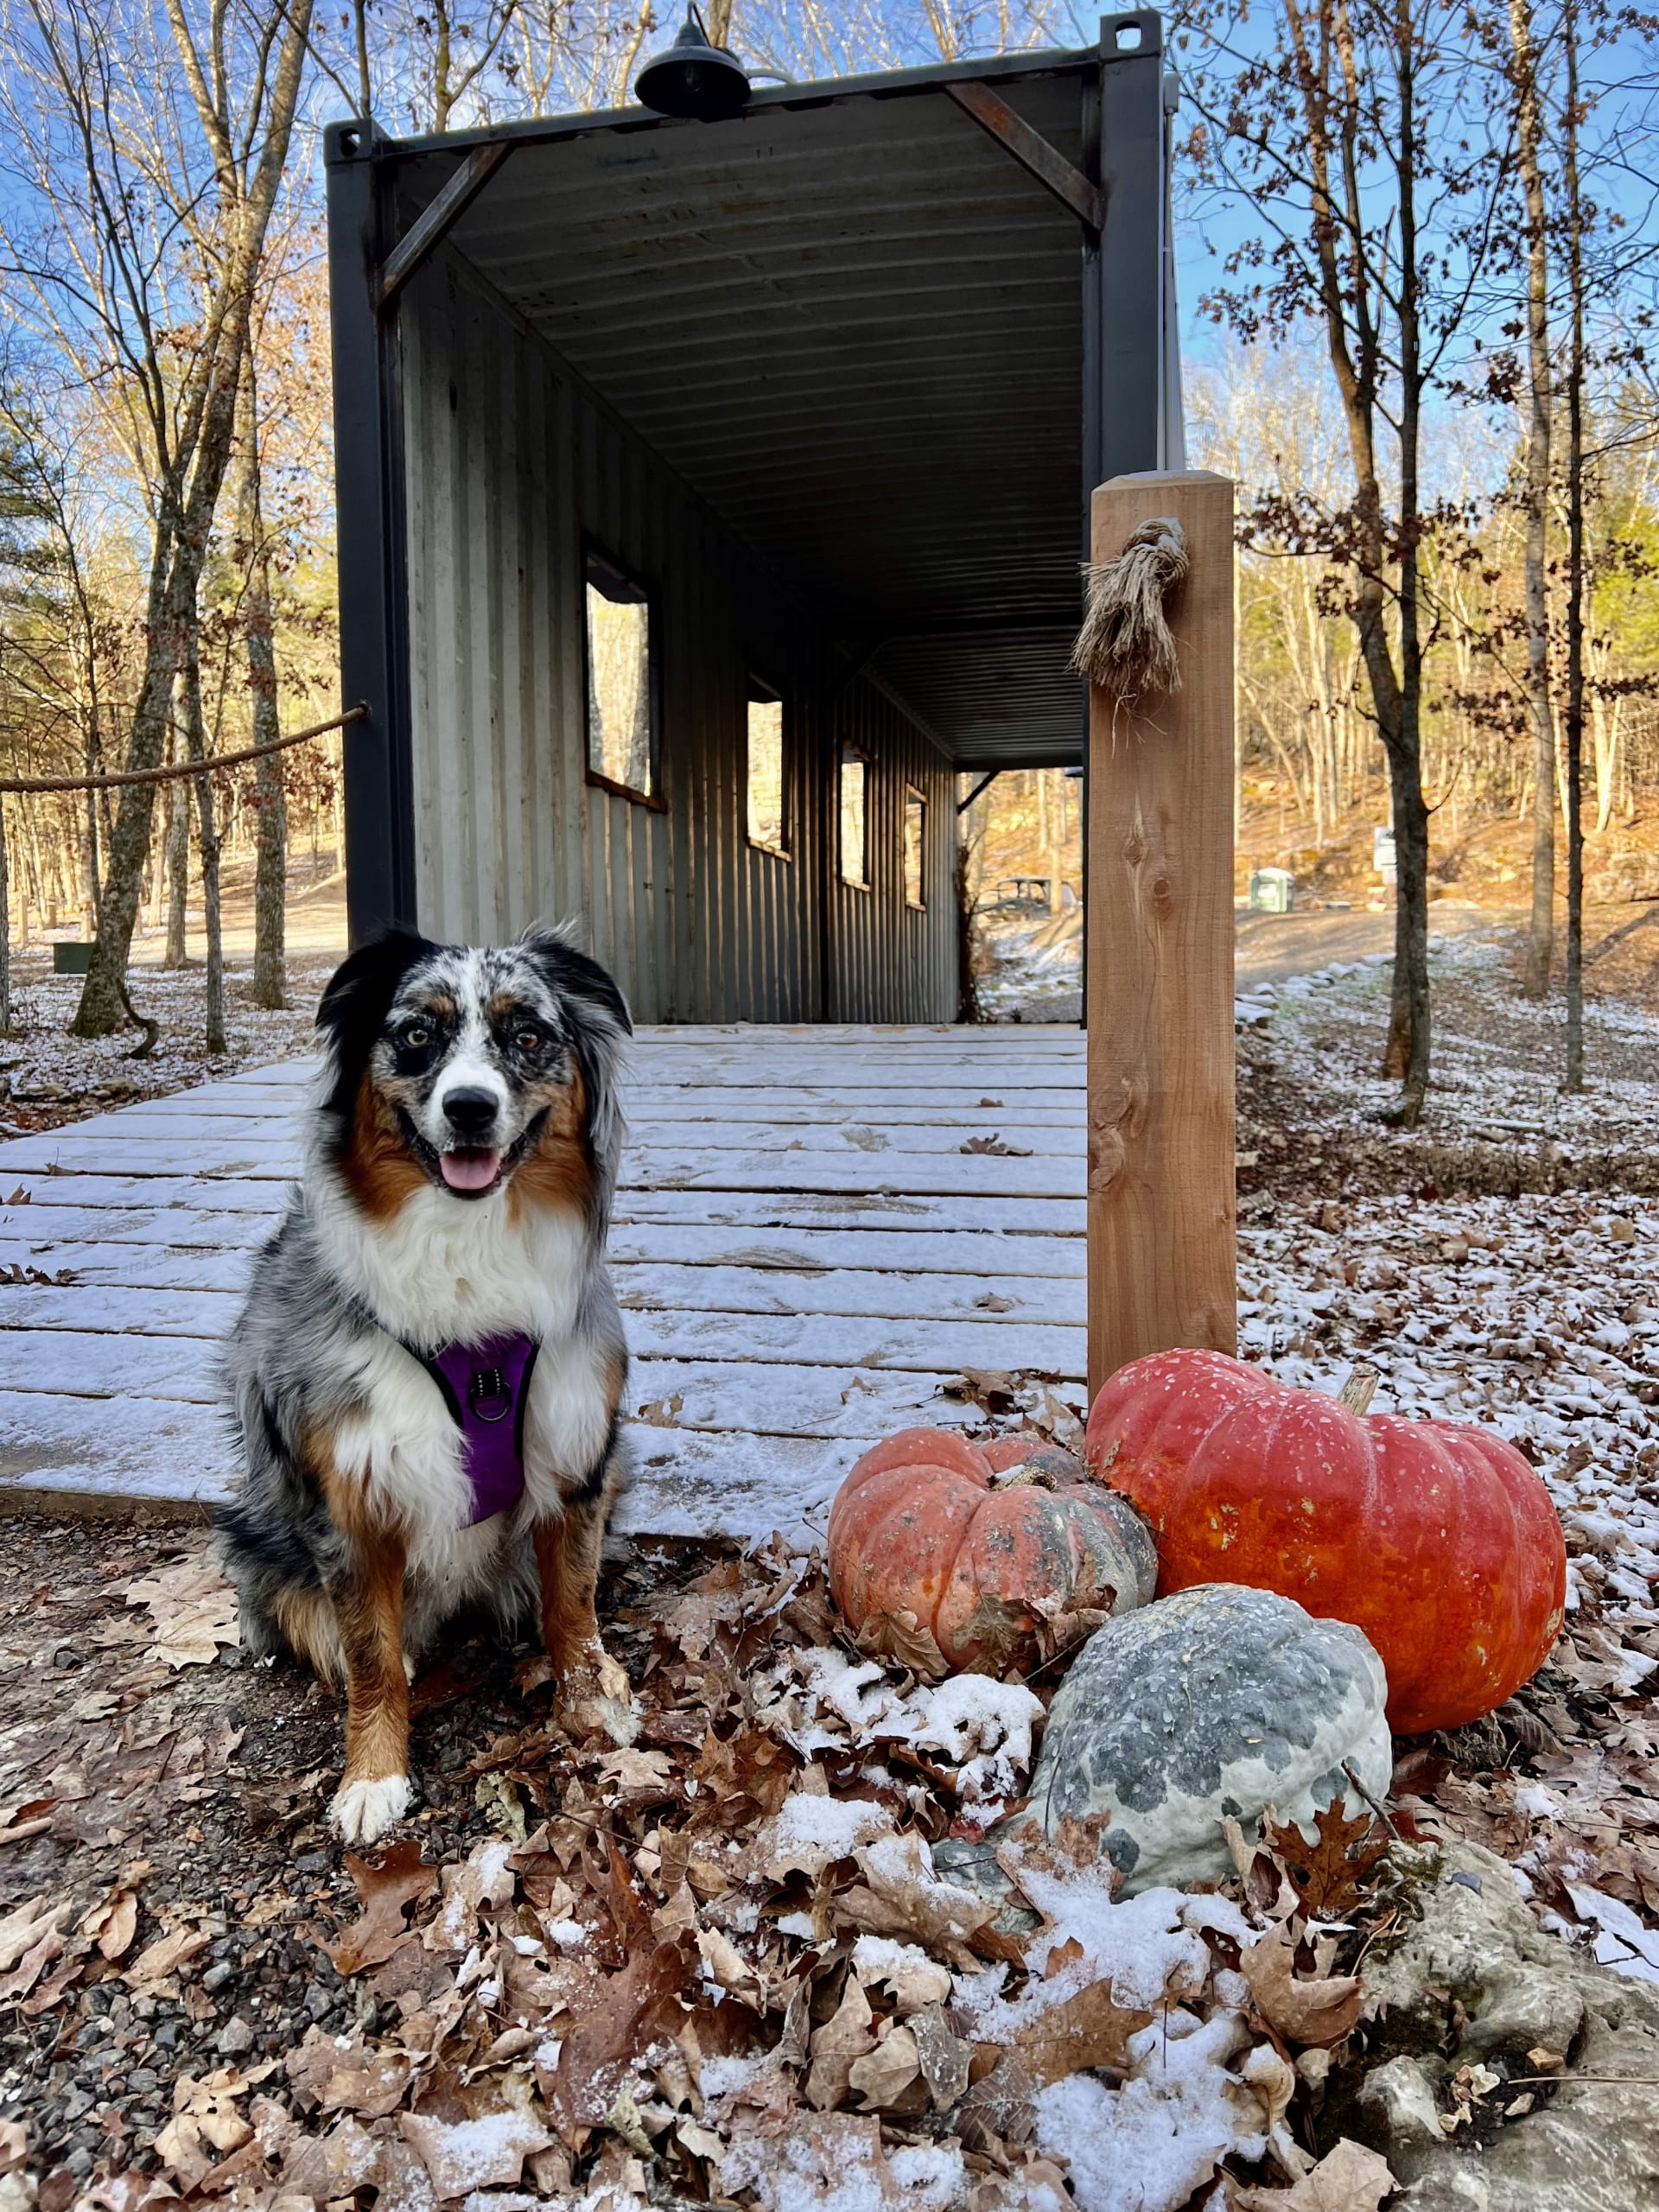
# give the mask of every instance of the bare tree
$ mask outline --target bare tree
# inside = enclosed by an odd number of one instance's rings
[[[172,51],[149,40],[149,19],[100,10],[86,0],[16,0],[9,18],[4,121],[26,152],[43,219],[29,233],[21,222],[0,223],[12,270],[27,285],[39,324],[122,416],[147,492],[150,531],[143,664],[127,728],[126,765],[150,768],[161,763],[175,682],[194,649],[200,580],[230,456],[252,302],[303,84],[311,0],[264,0],[263,9],[236,14],[213,0],[200,44],[181,0],[166,0]],[[124,786],[111,827],[96,943],[73,1028],[81,1036],[108,1034],[124,1018],[126,969],[150,840],[156,786]],[[161,168],[173,115],[167,92],[181,79],[196,119],[195,162],[186,174]]]
[[[1586,367],[1584,233],[1585,211],[1579,163],[1580,118],[1578,0],[1564,0],[1562,20],[1566,66],[1565,100],[1562,117],[1563,188],[1566,212],[1569,335],[1567,484],[1568,545],[1567,631],[1566,752],[1567,866],[1567,1023],[1565,1090],[1575,1093],[1584,1089],[1582,970],[1583,896],[1582,752],[1585,716],[1585,474],[1584,397]]]
[[[1551,691],[1547,534],[1550,491],[1553,383],[1549,329],[1548,228],[1542,157],[1543,95],[1530,0],[1509,0],[1511,73],[1516,128],[1517,167],[1524,210],[1528,423],[1524,478],[1526,689],[1533,743],[1533,819],[1531,906],[1524,988],[1527,996],[1541,999],[1548,989],[1553,959],[1556,741]]]
[[[241,610],[255,746],[273,743],[280,734],[277,673],[274,647],[270,555],[263,512],[256,362],[251,347],[245,358],[238,406],[236,508],[237,551],[245,575]],[[275,1009],[285,1005],[285,905],[288,837],[282,756],[273,754],[257,763],[255,789],[257,817],[252,998],[257,1005]]]
[[[1337,511],[1273,506],[1262,519],[1300,550],[1321,551],[1350,576],[1348,605],[1365,669],[1373,717],[1388,760],[1397,859],[1395,958],[1384,1071],[1402,1079],[1399,1119],[1414,1125],[1421,1111],[1431,1062],[1427,930],[1428,813],[1423,786],[1424,654],[1432,616],[1423,600],[1423,549],[1438,520],[1423,489],[1423,405],[1452,354],[1489,250],[1497,168],[1469,91],[1464,10],[1452,0],[1281,0],[1276,33],[1265,48],[1244,19],[1201,2],[1189,19],[1210,54],[1187,86],[1202,120],[1189,149],[1200,176],[1252,205],[1262,231],[1229,262],[1228,281],[1211,296],[1210,309],[1251,341],[1298,317],[1316,318],[1344,416],[1351,475],[1348,500]]]

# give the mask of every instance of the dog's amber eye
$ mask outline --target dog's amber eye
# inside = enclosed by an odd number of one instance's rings
[[[524,1024],[515,1032],[514,1041],[518,1049],[527,1053],[536,1052],[543,1041],[543,1032],[535,1025]]]

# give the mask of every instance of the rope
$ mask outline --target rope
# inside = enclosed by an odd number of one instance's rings
[[[370,709],[361,702],[333,719],[268,743],[236,753],[153,768],[115,772],[101,776],[46,779],[0,779],[0,793],[16,795],[62,793],[190,779],[255,761],[365,718]]]
[[[1167,694],[1179,689],[1181,680],[1176,646],[1166,617],[1165,594],[1185,582],[1191,565],[1182,526],[1174,518],[1158,518],[1141,524],[1115,561],[1086,565],[1088,610],[1071,658],[1075,669],[1127,705],[1147,692]]]

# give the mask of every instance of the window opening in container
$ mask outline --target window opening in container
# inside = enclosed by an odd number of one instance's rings
[[[868,763],[853,746],[842,745],[840,766],[839,811],[840,870],[842,880],[853,887],[869,888],[868,804]]]
[[[609,556],[590,545],[585,555],[585,621],[588,765],[591,779],[630,798],[651,803],[658,800],[660,744],[657,627],[650,592]]]
[[[906,788],[904,830],[904,895],[906,906],[921,911],[925,906],[925,868],[926,800],[923,794],[913,788]]]
[[[785,808],[785,713],[783,697],[775,688],[751,671],[747,681],[747,835],[750,843],[781,856],[787,856],[788,842]]]

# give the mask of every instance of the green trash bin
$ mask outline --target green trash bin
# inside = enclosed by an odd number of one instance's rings
[[[1294,894],[1294,879],[1287,870],[1271,867],[1256,869],[1249,878],[1249,910],[1254,912],[1285,913],[1292,910]]]

